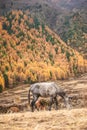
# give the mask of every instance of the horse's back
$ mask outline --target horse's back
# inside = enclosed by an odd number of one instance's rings
[[[55,95],[57,92],[57,88],[55,86],[55,82],[41,82],[39,83],[35,83],[31,85],[31,92],[34,94],[40,94],[40,96],[48,96]]]
[[[50,88],[50,89],[54,87],[55,87],[55,82],[38,82],[40,83],[35,83],[30,86],[31,91],[35,89],[46,89]]]

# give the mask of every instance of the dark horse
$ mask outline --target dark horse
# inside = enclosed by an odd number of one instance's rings
[[[69,102],[68,96],[66,94],[55,82],[42,82],[40,83],[36,83],[31,85],[29,90],[28,97],[28,101],[30,105],[31,106],[32,111],[34,111],[34,107],[36,102],[40,96],[43,97],[50,97],[49,111],[50,109],[51,111],[51,107],[53,103],[54,101],[56,105],[55,109],[57,110],[58,108],[58,106],[57,95],[61,96],[64,100],[65,101],[65,105],[69,108],[70,107]],[[31,92],[33,96],[33,101],[32,99],[31,105],[30,102],[30,92]]]

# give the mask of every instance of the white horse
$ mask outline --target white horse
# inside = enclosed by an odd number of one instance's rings
[[[58,107],[57,95],[61,96],[64,100],[65,101],[65,105],[69,108],[70,107],[69,103],[69,99],[65,92],[54,82],[42,82],[38,83],[35,83],[31,85],[29,91],[28,96],[28,100],[29,104],[30,104],[32,112],[34,111],[34,107],[36,102],[40,96],[43,97],[50,97],[49,111],[50,109],[51,111],[51,107],[53,103],[53,101],[54,101],[56,105],[55,109],[56,109],[57,111]],[[33,101],[32,99],[31,105],[30,102],[30,92],[31,92],[33,96]]]

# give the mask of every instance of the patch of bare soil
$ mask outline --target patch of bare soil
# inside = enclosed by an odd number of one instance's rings
[[[30,112],[30,109],[27,102],[27,97],[29,86],[30,85],[23,85],[16,88],[5,91],[4,92],[0,94],[0,130],[47,130],[87,130],[87,74],[85,74],[80,77],[75,79],[71,79],[66,81],[57,81],[64,89],[69,96],[70,98],[70,104],[72,105],[72,109],[68,110],[65,108],[64,103],[62,99],[58,97],[59,105],[59,110],[54,110],[54,108],[52,108],[52,111],[45,110],[39,111],[35,110],[35,112]]]

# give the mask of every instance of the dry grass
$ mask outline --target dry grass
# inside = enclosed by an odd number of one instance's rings
[[[50,111],[33,112],[35,113],[29,112],[22,113],[8,114],[4,114],[0,116],[0,129],[3,130],[87,130],[87,109],[73,109],[71,110],[61,110],[57,111],[55,109],[55,111],[53,110],[49,112]]]

